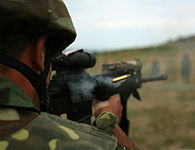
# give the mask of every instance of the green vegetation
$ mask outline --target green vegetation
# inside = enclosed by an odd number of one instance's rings
[[[167,81],[144,84],[141,90],[139,89],[142,101],[140,102],[131,97],[128,104],[128,116],[131,121],[130,131],[130,135],[141,150],[168,150],[191,149],[195,149],[195,58],[195,36],[187,38],[181,38],[175,41],[171,41],[165,44],[157,46],[139,49],[128,49],[117,51],[101,53],[95,53],[97,57],[97,66],[87,71],[94,74],[101,73],[101,67],[103,63],[112,63],[124,60],[131,60],[135,58],[140,58],[143,64],[143,76],[150,75],[152,66],[154,60],[158,60],[160,67],[160,73],[167,73],[169,77]],[[182,63],[184,54],[189,55],[190,65],[190,70],[191,76],[187,79],[182,77],[181,72],[182,68],[181,63]]]

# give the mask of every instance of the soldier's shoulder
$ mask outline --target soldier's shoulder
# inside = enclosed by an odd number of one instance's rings
[[[104,133],[105,132],[101,132],[103,131],[98,129],[94,126],[92,126],[87,124],[81,123],[77,123],[77,122],[66,119],[62,119],[62,118],[55,115],[50,114],[46,113],[42,113],[39,118],[39,120],[40,121],[36,120],[41,123],[41,122],[45,124],[46,127],[49,123],[51,124],[55,124],[57,126],[64,126],[73,130],[79,134],[82,135],[84,135],[85,138],[87,134],[88,135],[95,138],[108,139],[109,142],[109,139],[116,141],[114,137]]]
[[[85,124],[75,122],[67,119],[63,119],[55,115],[50,114],[46,113],[42,113],[37,121],[38,122],[40,122],[40,124],[44,124],[45,128],[48,128],[48,132],[49,130],[53,130],[51,132],[58,134],[60,140],[61,139],[66,138],[66,140],[70,142],[71,140],[71,144],[69,146],[73,149],[83,149],[115,149],[117,142],[115,137],[102,132],[103,131],[99,130],[93,126]],[[61,142],[62,146],[64,143],[67,147],[67,142],[66,142],[62,140]]]
[[[40,115],[25,127],[19,130],[8,137],[4,138],[0,138],[0,146],[6,146],[6,150],[10,150],[12,149],[16,150],[23,149],[33,150],[35,149],[39,150],[46,149],[53,149],[57,150],[68,149],[72,150],[77,149],[83,149],[87,150],[90,149],[94,149],[102,150],[107,149],[114,150],[117,145],[116,139],[109,135],[103,133],[91,126],[83,124],[79,124],[75,122],[68,120],[62,119],[54,115],[43,113]]]

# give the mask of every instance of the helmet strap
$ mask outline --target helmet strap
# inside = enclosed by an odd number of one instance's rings
[[[48,74],[49,69],[48,71],[43,70],[45,71],[40,75],[31,69],[30,67],[18,60],[4,54],[0,54],[0,63],[1,63],[15,69],[21,73],[29,80],[32,85],[36,90],[38,94],[42,105],[47,98],[46,80],[46,73]],[[48,63],[48,59],[46,63],[46,60],[45,63],[46,65]],[[45,75],[43,76],[42,74],[43,74]]]
[[[46,54],[44,64],[44,71],[40,74],[41,78],[43,78],[45,82],[45,84],[49,73],[51,62],[52,54],[50,50],[49,50],[45,52],[47,53]],[[46,96],[43,100],[42,98],[41,105],[41,109],[42,111],[46,111],[48,107],[49,103],[49,97],[48,99],[47,89],[46,90],[46,95],[45,93]],[[45,87],[46,89],[46,84]]]

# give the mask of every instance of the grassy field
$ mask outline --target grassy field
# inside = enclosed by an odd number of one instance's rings
[[[131,121],[130,132],[129,136],[134,140],[138,147],[142,150],[168,150],[191,149],[195,149],[195,58],[195,37],[191,37],[186,39],[181,39],[157,46],[140,49],[129,49],[112,52],[102,53],[95,53],[97,58],[97,65],[93,68],[87,71],[94,74],[101,73],[101,67],[103,63],[109,63],[118,62],[124,60],[131,60],[135,58],[140,58],[143,64],[142,73],[143,71],[143,76],[147,76],[151,74],[151,69],[155,59],[159,62],[159,73],[167,73],[169,77],[167,81],[148,83],[144,84],[139,91],[143,100],[140,102],[131,97],[128,102],[128,117]],[[184,55],[188,55],[190,62],[190,76],[188,79],[184,79],[181,74],[182,65],[181,65]]]

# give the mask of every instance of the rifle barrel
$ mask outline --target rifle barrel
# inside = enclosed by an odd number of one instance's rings
[[[163,74],[159,75],[155,75],[146,77],[143,77],[141,82],[144,83],[144,82],[148,82],[160,80],[167,80],[168,76],[167,74]]]

